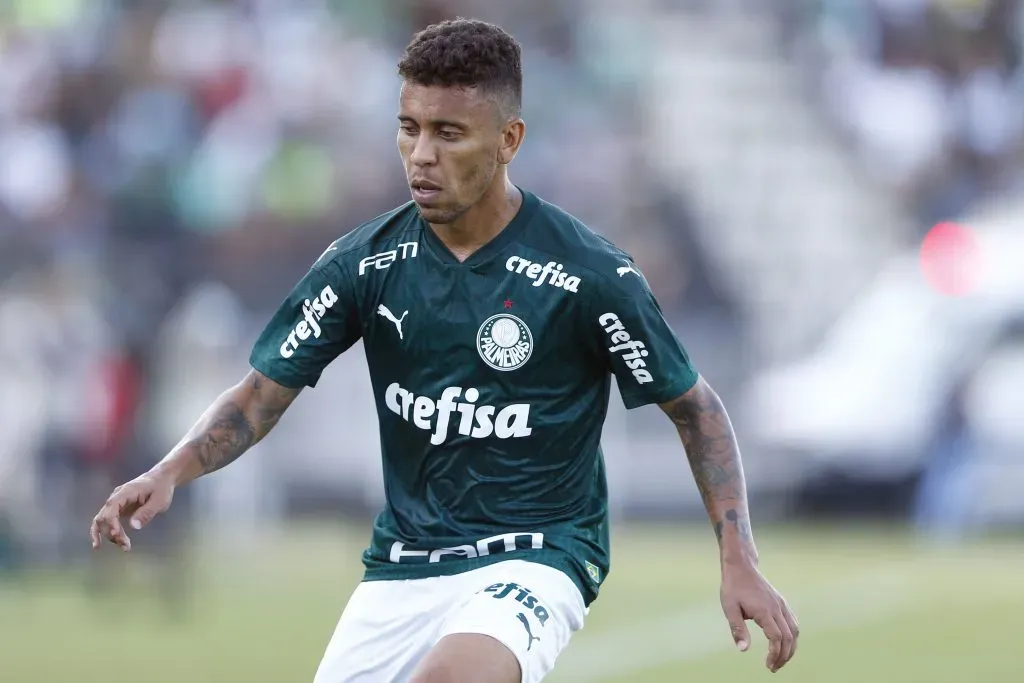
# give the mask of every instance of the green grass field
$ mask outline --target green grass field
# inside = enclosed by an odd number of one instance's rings
[[[195,607],[187,619],[169,620],[157,608],[140,571],[130,576],[121,592],[100,601],[87,597],[79,584],[65,577],[37,576],[0,587],[0,679],[5,683],[106,682],[183,683],[259,683],[308,682],[345,601],[359,577],[359,555],[369,530],[360,526],[300,529],[257,550],[205,549],[195,575]],[[1024,666],[1017,620],[1024,611],[1024,543],[1004,540],[930,551],[903,534],[878,530],[766,528],[759,531],[762,568],[790,601],[799,616],[803,633],[796,659],[776,676],[797,683],[956,683],[1021,680]],[[614,535],[614,568],[586,624],[561,660],[552,681],[736,682],[770,677],[763,665],[766,645],[759,635],[751,652],[742,655],[732,650],[729,631],[717,607],[717,557],[710,532],[704,528],[626,527]],[[115,562],[140,562],[128,555]]]

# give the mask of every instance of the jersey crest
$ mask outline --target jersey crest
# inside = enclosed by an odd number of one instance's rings
[[[479,355],[490,368],[504,372],[513,371],[525,365],[532,355],[534,344],[532,332],[520,318],[507,313],[501,313],[488,318],[479,328],[476,338],[476,344]]]

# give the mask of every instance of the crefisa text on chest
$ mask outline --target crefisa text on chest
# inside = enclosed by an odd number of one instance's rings
[[[568,292],[577,293],[581,282],[581,278],[566,272],[562,264],[552,261],[543,264],[531,261],[523,257],[515,255],[508,258],[505,265],[507,271],[524,276],[533,281],[532,286],[539,287],[545,284],[562,289]]]

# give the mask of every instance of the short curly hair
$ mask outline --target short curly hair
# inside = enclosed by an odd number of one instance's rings
[[[513,37],[498,26],[483,21],[462,17],[433,24],[414,35],[398,65],[398,75],[405,81],[425,86],[460,87],[475,87],[486,93],[496,96],[505,114],[517,117],[521,114],[522,82],[521,46]]]

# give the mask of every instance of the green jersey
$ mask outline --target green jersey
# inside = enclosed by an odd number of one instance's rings
[[[525,191],[520,211],[498,236],[463,262],[454,257],[411,203],[366,223],[331,245],[285,300],[256,343],[250,361],[255,369],[286,387],[314,386],[330,362],[362,337],[378,414],[386,500],[364,557],[366,580],[409,579],[458,573],[506,559],[527,559],[563,570],[577,585],[589,605],[610,568],[607,491],[600,440],[614,374],[626,408],[671,400],[694,386],[698,376],[633,259],[569,214]]]

